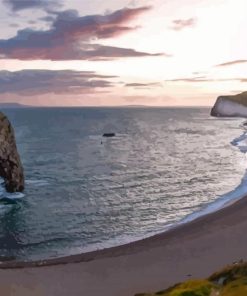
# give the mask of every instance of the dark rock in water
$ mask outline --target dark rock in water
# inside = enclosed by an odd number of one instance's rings
[[[105,133],[104,132],[103,137],[113,137],[117,134],[113,133]]]
[[[16,145],[14,131],[7,117],[0,111],[0,175],[4,180],[4,186],[8,192],[20,192],[24,190],[24,174],[23,169]]]

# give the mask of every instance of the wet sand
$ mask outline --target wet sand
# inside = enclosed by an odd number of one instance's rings
[[[191,278],[206,277],[218,269],[226,265],[242,259],[247,261],[247,196],[233,204],[216,212],[199,218],[189,223],[181,225],[162,234],[133,243],[101,251],[46,261],[41,261],[30,263],[2,263],[0,267],[0,295],[41,296],[63,296],[67,295],[76,296],[132,296],[136,293],[158,291],[176,283]]]

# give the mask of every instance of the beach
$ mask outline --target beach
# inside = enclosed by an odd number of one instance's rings
[[[108,1],[30,0],[0,0],[0,17],[3,21],[0,33],[0,296],[168,296],[219,296],[247,295],[247,99],[246,82],[247,58],[245,54],[247,46],[243,41],[247,19],[245,13],[247,5],[246,0],[200,1],[121,0]]]
[[[136,242],[113,248],[95,252],[46,261],[39,261],[31,263],[9,263],[1,264],[0,277],[0,295],[54,295],[81,295],[94,296],[98,295],[119,296],[130,296],[136,293],[157,291],[168,287],[178,282],[191,278],[197,278],[206,277],[218,269],[228,264],[241,260],[247,260],[246,248],[247,244],[246,230],[247,226],[247,196],[240,200],[216,212],[206,215],[186,224],[181,225],[164,233]]]

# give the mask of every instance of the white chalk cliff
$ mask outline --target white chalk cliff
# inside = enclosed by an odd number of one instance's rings
[[[233,96],[222,96],[218,97],[211,111],[211,115],[213,116],[222,117],[247,117],[247,92],[243,92],[243,93]]]

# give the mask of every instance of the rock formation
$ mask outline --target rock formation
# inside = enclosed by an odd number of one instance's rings
[[[14,131],[7,117],[0,111],[0,177],[4,178],[4,183],[5,187],[8,192],[20,192],[24,190],[24,176],[23,169],[17,149],[15,139]]]
[[[115,133],[105,133],[104,132],[103,137],[115,137]]]
[[[243,92],[243,93],[237,95],[231,96],[222,96],[218,97],[216,102],[213,107],[211,111],[211,115],[213,116],[217,116],[228,117],[228,116],[233,117],[247,117],[247,92]]]

